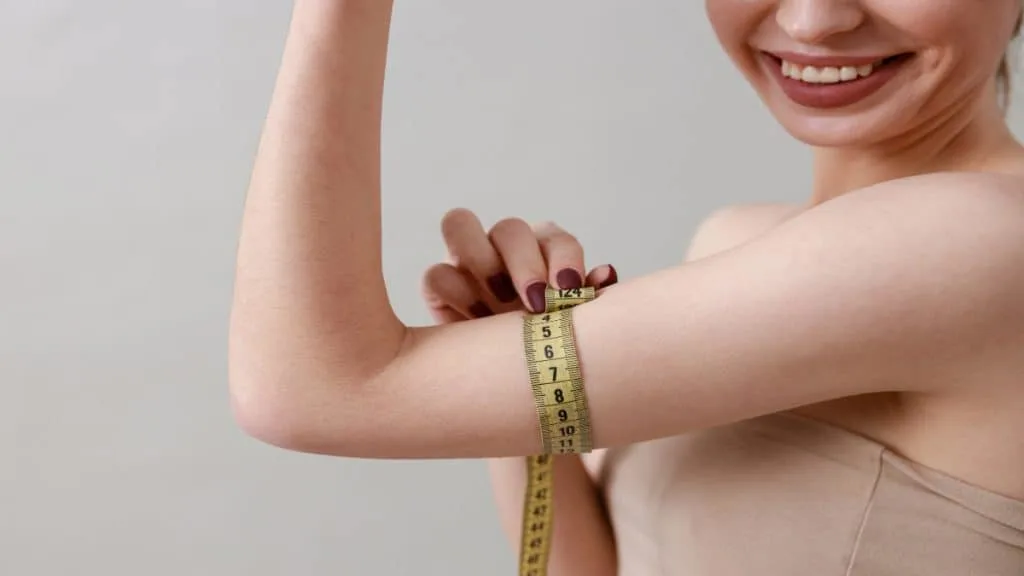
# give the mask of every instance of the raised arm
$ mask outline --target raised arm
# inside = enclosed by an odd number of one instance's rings
[[[283,426],[281,408],[311,401],[315,382],[333,381],[330,388],[360,387],[394,358],[408,334],[392,310],[386,292],[381,263],[380,178],[380,129],[383,86],[392,0],[295,0],[291,25],[251,179],[240,236],[230,340],[231,397],[245,425]]]
[[[648,440],[845,396],[894,390],[937,394],[954,389],[993,360],[1019,356],[1024,323],[1024,234],[1019,224],[1024,208],[1014,180],[995,176],[945,174],[899,181],[848,194],[800,214],[772,231],[734,249],[624,284],[574,311],[577,338],[597,447]],[[299,0],[246,205],[230,339],[231,393],[239,422],[254,436],[290,449],[362,457],[497,457],[538,452],[538,427],[520,340],[520,314],[507,314],[440,327],[408,328],[392,312],[382,279],[380,256],[379,121],[390,2],[382,0]]]

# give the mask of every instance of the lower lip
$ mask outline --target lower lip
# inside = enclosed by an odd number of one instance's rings
[[[773,56],[761,54],[771,73],[786,95],[797,104],[810,108],[831,109],[850,106],[874,94],[894,77],[909,58],[902,58],[877,68],[868,76],[849,81],[829,84],[812,84],[790,78],[782,74],[780,61]]]

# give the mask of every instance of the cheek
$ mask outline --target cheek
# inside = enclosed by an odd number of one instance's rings
[[[898,33],[904,35],[921,50],[926,68],[939,70],[954,68],[970,75],[972,71],[985,76],[992,72],[1004,53],[1012,33],[1013,25],[1021,6],[1020,0],[946,0],[930,2],[921,2],[917,0],[876,0],[875,13],[890,23]]]
[[[756,37],[760,26],[772,12],[778,0],[705,0],[705,9],[712,28],[721,46],[740,68],[746,71],[756,65],[750,55],[749,42]]]

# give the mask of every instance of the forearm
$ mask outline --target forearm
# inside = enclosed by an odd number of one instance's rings
[[[599,576],[616,574],[616,551],[613,533],[603,506],[600,493],[587,472],[579,455],[555,456],[554,473],[554,520],[548,572],[552,576]],[[519,552],[526,476],[526,463],[524,458],[504,458],[488,460],[494,496],[503,528],[515,552]]]
[[[387,364],[401,344],[405,329],[395,316],[388,301],[381,267],[380,178],[380,128],[383,85],[392,0],[297,0],[290,30],[248,191],[238,253],[236,288],[231,330],[232,395],[234,403],[281,408],[302,400],[304,383],[345,380],[356,385]],[[240,413],[253,415],[252,407],[244,407]]]

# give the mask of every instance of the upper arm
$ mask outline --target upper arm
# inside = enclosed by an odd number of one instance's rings
[[[854,192],[804,212],[735,248],[623,284],[574,310],[576,336],[596,447],[644,441],[846,396],[893,390],[925,391],[956,384],[974,358],[989,358],[1019,343],[1023,320],[1024,240],[1018,221],[1024,210],[1019,196],[979,185],[975,179],[923,179]],[[324,381],[294,413],[292,436],[274,438],[295,449],[371,457],[482,457],[537,453],[539,446],[538,424],[522,351],[520,314],[505,315],[444,326],[409,329],[400,354],[375,378],[359,386],[334,386]]]

